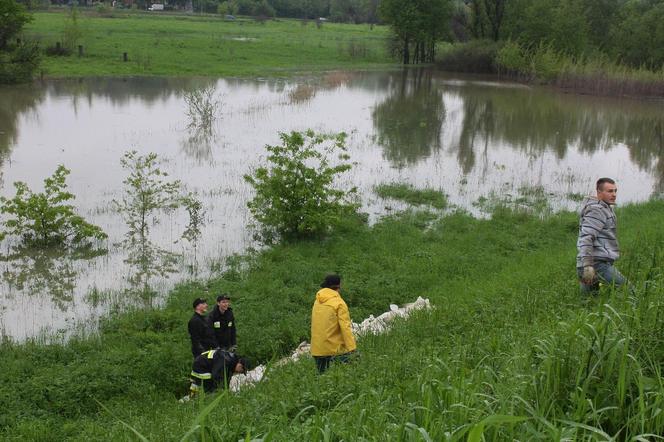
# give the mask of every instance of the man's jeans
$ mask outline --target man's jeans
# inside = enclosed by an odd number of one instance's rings
[[[605,284],[614,285],[615,287],[619,287],[623,285],[627,282],[625,277],[613,266],[613,263],[604,261],[598,261],[593,264],[596,274],[595,278],[591,284],[584,284],[581,280],[583,273],[583,267],[578,267],[577,272],[580,282],[580,286],[582,293],[587,294],[598,292],[600,283]]]

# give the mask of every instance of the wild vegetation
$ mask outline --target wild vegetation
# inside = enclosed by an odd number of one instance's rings
[[[18,4],[13,0],[0,0],[0,84],[7,83],[17,83],[30,80],[39,63],[40,55],[38,46],[34,42],[21,40],[21,32],[25,25],[32,20],[32,16],[28,13],[23,5]]]
[[[26,246],[46,247],[51,246],[76,246],[94,240],[106,239],[107,235],[100,228],[89,223],[82,217],[76,214],[72,205],[67,203],[76,197],[67,190],[66,178],[71,172],[61,164],[51,177],[44,179],[44,192],[34,192],[23,182],[15,182],[16,195],[11,199],[0,197],[0,214],[4,215],[4,219],[0,224],[5,228],[0,233],[0,240],[9,235],[17,237],[21,243]]]
[[[356,440],[362,438],[386,440],[469,440],[558,439],[591,440],[647,438],[664,430],[660,413],[664,392],[660,379],[662,355],[661,332],[663,235],[659,225],[664,209],[661,200],[618,209],[624,255],[619,265],[635,286],[634,293],[605,289],[598,298],[581,298],[573,269],[577,219],[571,212],[542,219],[497,206],[492,220],[477,220],[461,212],[442,217],[425,211],[408,211],[385,219],[372,227],[353,221],[327,239],[287,243],[230,260],[225,274],[205,284],[184,284],[175,289],[164,309],[123,313],[104,320],[98,336],[76,338],[65,344],[3,343],[0,371],[5,394],[0,395],[2,436],[35,440],[86,440],[92,434],[104,434],[109,440],[137,437],[129,426],[149,440],[233,440],[262,437],[268,440]],[[336,367],[324,376],[316,376],[312,360],[269,370],[266,381],[237,395],[223,393],[184,406],[176,401],[186,390],[190,360],[186,328],[192,297],[223,290],[232,294],[238,325],[240,352],[262,362],[286,354],[308,336],[309,305],[321,277],[328,271],[339,271],[346,282],[343,292],[355,321],[386,310],[388,303],[405,303],[419,295],[429,297],[437,308],[398,325],[390,334],[360,340],[361,359],[353,365]]]
[[[413,185],[404,183],[391,183],[389,184],[383,184],[376,186],[374,190],[379,197],[386,198],[392,198],[397,200],[401,200],[413,206],[427,205],[441,210],[447,206],[447,198],[443,193],[434,189],[416,189]]]
[[[600,3],[589,0],[576,0],[561,2],[546,0],[470,0],[466,11],[457,13],[457,23],[465,23],[464,27],[456,27],[456,40],[460,42],[441,51],[438,63],[443,69],[472,72],[495,73],[525,81],[546,83],[587,93],[619,95],[664,96],[664,5],[660,2],[634,2],[618,0]]]
[[[159,215],[184,207],[189,215],[189,222],[181,237],[194,244],[200,235],[200,229],[204,222],[202,215],[203,208],[201,202],[192,194],[185,194],[182,182],[168,178],[168,173],[160,168],[160,161],[157,154],[138,155],[138,151],[128,151],[120,162],[129,174],[123,182],[125,189],[121,199],[113,201],[113,206],[122,216],[127,226],[127,231],[122,242],[118,244],[127,250],[128,256],[124,261],[133,267],[133,274],[130,278],[132,289],[139,292],[145,300],[151,300],[154,294],[150,286],[150,278],[157,275],[166,276],[175,271],[174,266],[177,260],[177,256],[154,242],[150,236],[150,231],[159,221]]]
[[[334,182],[336,177],[351,168],[345,145],[346,134],[324,135],[308,131],[304,133],[296,132],[279,134],[283,144],[276,146],[267,145],[269,167],[262,166],[244,177],[257,193],[248,204],[251,213],[260,224],[259,229],[262,238],[269,242],[274,239],[291,240],[324,235],[334,228],[342,224],[345,218],[356,216],[356,211],[359,206],[355,197],[356,189],[339,189]],[[332,158],[336,152],[338,158]]]

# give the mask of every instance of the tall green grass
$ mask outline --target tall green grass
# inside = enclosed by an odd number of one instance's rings
[[[218,280],[179,286],[164,310],[124,314],[106,320],[98,338],[75,340],[66,345],[3,344],[0,364],[2,437],[35,440],[132,440],[139,434],[149,440],[411,440],[640,440],[652,440],[663,432],[661,366],[664,354],[663,325],[664,290],[662,270],[664,235],[660,228],[664,202],[656,201],[619,209],[620,237],[624,253],[619,265],[634,285],[634,291],[605,288],[596,299],[579,295],[574,269],[577,216],[566,212],[542,220],[524,212],[501,209],[491,220],[478,220],[459,212],[442,218],[425,212],[407,212],[385,219],[372,227],[350,223],[344,232],[325,241],[284,245],[236,259]],[[242,352],[270,365],[264,381],[235,395],[211,395],[185,405],[175,400],[186,391],[189,357],[186,329],[191,299],[206,290],[232,292]],[[422,295],[431,299],[436,309],[397,323],[390,333],[359,340],[360,358],[351,365],[335,366],[323,376],[317,375],[311,358],[277,368],[268,363],[307,337],[310,306],[320,278],[328,271],[339,271],[344,279],[343,293],[355,320],[386,310],[388,303],[404,303]]]
[[[447,197],[443,192],[433,189],[428,188],[422,189],[416,189],[413,185],[404,183],[390,183],[377,185],[374,190],[378,196],[385,199],[390,198],[403,201],[413,206],[428,205],[441,210],[447,206]]]

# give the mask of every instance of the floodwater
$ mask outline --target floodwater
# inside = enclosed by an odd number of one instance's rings
[[[593,98],[516,85],[424,71],[375,73],[334,72],[320,77],[293,80],[129,79],[87,79],[0,88],[0,196],[13,197],[15,181],[24,181],[34,192],[43,190],[43,182],[61,163],[72,171],[67,180],[78,213],[110,235],[99,250],[77,252],[75,256],[55,251],[20,251],[9,238],[0,245],[0,334],[19,340],[35,336],[44,339],[64,339],[73,331],[94,330],[96,318],[110,311],[148,301],[133,294],[147,283],[157,294],[154,303],[178,281],[194,278],[204,279],[223,270],[225,257],[255,247],[246,204],[253,193],[242,177],[265,162],[265,144],[278,144],[280,131],[305,130],[348,133],[348,148],[355,167],[340,180],[342,186],[357,186],[370,220],[403,207],[400,202],[380,199],[371,189],[379,183],[403,182],[444,191],[451,204],[481,216],[498,200],[539,210],[575,209],[581,196],[590,193],[597,177],[608,176],[618,179],[620,203],[635,202],[661,195],[664,187],[664,102]],[[204,203],[205,221],[200,238],[194,245],[179,238],[189,219],[184,211],[154,214],[160,223],[151,227],[150,239],[160,248],[183,256],[167,278],[151,274],[150,280],[136,278],[137,269],[127,262],[129,251],[119,245],[128,229],[111,201],[122,199],[127,171],[120,166],[124,152],[157,153],[169,178],[178,179]],[[215,122],[205,130],[191,125],[185,94],[208,87],[220,104]]]

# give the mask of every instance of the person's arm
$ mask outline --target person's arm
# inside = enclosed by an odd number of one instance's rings
[[[191,330],[192,340],[192,344],[197,353],[200,354],[207,350],[203,344],[203,340],[205,337],[205,322],[202,320],[196,320]]]
[[[346,350],[346,351],[350,352],[356,350],[356,344],[355,339],[352,333],[351,321],[348,308],[344,301],[338,305],[337,313],[338,321]]]
[[[229,331],[230,339],[230,343],[231,347],[237,347],[236,332],[236,327],[234,315],[231,311],[231,319],[230,317],[231,322],[230,333]]]

